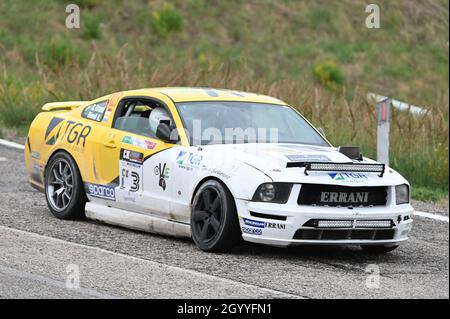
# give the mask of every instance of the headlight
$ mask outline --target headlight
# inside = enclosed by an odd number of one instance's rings
[[[397,205],[409,203],[410,199],[409,201],[410,194],[409,196],[409,186],[405,184],[401,185],[399,185],[395,187],[396,195],[396,203]]]
[[[289,197],[292,188],[292,184],[286,183],[264,183],[258,187],[253,197],[252,201],[263,202],[282,203],[286,203]]]

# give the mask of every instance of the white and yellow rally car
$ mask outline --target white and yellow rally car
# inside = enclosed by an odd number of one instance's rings
[[[404,178],[392,169],[362,156],[358,147],[334,147],[299,113],[282,101],[268,96],[235,91],[204,88],[157,88],[114,93],[89,102],[62,102],[45,104],[31,125],[25,149],[26,165],[31,185],[44,193],[50,210],[57,218],[68,219],[84,217],[143,231],[192,238],[197,246],[206,251],[227,251],[240,240],[277,246],[296,244],[346,244],[359,245],[370,252],[389,252],[407,239],[412,225],[409,184]]]

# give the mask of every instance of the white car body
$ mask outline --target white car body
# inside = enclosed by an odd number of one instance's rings
[[[361,161],[353,161],[333,147],[287,144],[223,144],[199,146],[176,146],[152,155],[141,163],[131,165],[131,169],[139,170],[141,187],[138,192],[130,192],[130,185],[120,182],[111,184],[115,193],[115,202],[87,193],[89,200],[86,206],[86,217],[104,221],[108,223],[151,232],[187,237],[191,235],[190,224],[192,200],[196,190],[203,180],[210,178],[218,179],[226,185],[235,199],[243,239],[250,242],[278,246],[287,246],[293,244],[320,244],[397,245],[406,240],[411,229],[413,209],[409,203],[397,205],[395,198],[395,185],[409,184],[402,176],[389,167],[385,167],[384,174],[366,172],[306,171],[305,167],[287,167],[289,163],[315,161],[319,160],[334,163],[372,164],[376,162],[366,158]],[[300,192],[305,185],[323,185],[353,187],[387,187],[387,198],[385,204],[377,206],[348,205],[344,206],[306,205],[298,203]],[[255,192],[262,183],[293,183],[287,202],[283,204],[252,201]],[[304,225],[311,220],[341,221],[348,226],[339,229],[332,227],[316,228]],[[392,220],[387,233],[380,233],[377,223],[379,221]],[[164,171],[164,190],[161,185],[160,172]],[[122,160],[117,165],[130,165]],[[331,194],[320,195],[326,197]]]

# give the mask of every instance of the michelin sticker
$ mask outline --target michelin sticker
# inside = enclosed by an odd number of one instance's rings
[[[265,227],[265,223],[261,221],[257,221],[245,218],[243,218],[244,224],[250,226],[254,227],[263,228]]]
[[[246,218],[242,218],[245,225],[247,226],[259,228],[281,229],[286,229],[286,225],[281,223],[270,222],[258,221]]]

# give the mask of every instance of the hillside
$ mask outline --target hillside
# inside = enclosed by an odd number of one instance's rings
[[[404,114],[394,114],[393,128],[392,164],[421,188],[419,196],[432,197],[435,189],[448,193],[448,141],[449,63],[448,40],[449,4],[447,0],[378,0],[381,11],[381,29],[366,29],[366,1],[347,0],[335,1],[324,0],[284,1],[254,0],[247,1],[191,0],[150,1],[92,0],[65,1],[59,0],[1,0],[0,5],[0,108],[1,134],[10,134],[12,128],[22,134],[42,103],[47,101],[73,99],[91,99],[110,92],[132,88],[169,85],[212,86],[246,90],[275,95],[297,107],[317,125],[323,127],[334,144],[353,143],[362,145],[366,154],[373,156],[375,151],[375,117],[373,106],[364,99],[368,91],[394,97],[412,104],[426,106],[432,113],[425,118],[416,119]],[[81,6],[81,28],[69,30],[65,26],[65,6],[72,2]]]

